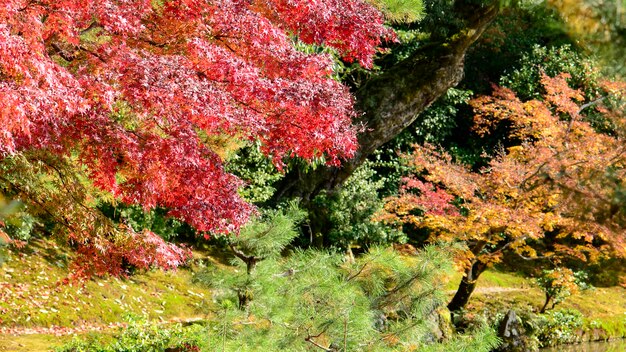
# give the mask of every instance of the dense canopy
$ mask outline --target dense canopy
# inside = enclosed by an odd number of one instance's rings
[[[258,140],[279,167],[284,156],[321,157],[334,164],[356,151],[355,129],[351,124],[353,100],[346,88],[331,78],[333,61],[329,54],[309,54],[296,50],[296,43],[332,47],[346,61],[358,60],[365,67],[372,66],[372,57],[382,39],[392,38],[393,33],[382,25],[382,15],[372,6],[360,0],[293,1],[119,0],[92,1],[59,0],[9,0],[0,5],[0,153],[5,156],[29,150],[43,150],[64,157],[75,156],[95,185],[127,203],[136,203],[148,208],[162,206],[170,209],[170,214],[185,220],[200,231],[233,231],[245,222],[251,209],[237,194],[238,180],[225,171],[210,142],[212,137],[225,135],[244,140]]]

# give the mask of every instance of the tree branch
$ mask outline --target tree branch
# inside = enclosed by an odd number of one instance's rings
[[[604,100],[606,97],[607,96],[603,96],[585,104],[584,104],[579,108],[578,113],[579,114],[584,110],[587,108],[597,104]]]
[[[466,51],[483,32],[497,15],[499,8],[499,1],[494,0],[489,5],[477,5],[474,1],[464,0],[457,0],[455,7],[460,17],[467,19],[464,28],[450,37],[447,41],[423,46],[408,58],[370,79],[355,92],[357,110],[364,113],[353,123],[366,127],[358,136],[359,149],[353,158],[345,161],[341,167],[320,167],[303,173],[297,167],[289,172],[277,186],[273,200],[277,201],[289,197],[299,197],[306,201],[310,200],[323,190],[333,190],[342,184],[352,173],[376,149],[392,139],[416,120],[417,116],[451,87],[457,84],[463,76],[463,64]]]
[[[323,350],[329,352],[330,352],[334,351],[321,345],[314,341],[312,336],[307,336],[305,339],[306,342],[310,343],[315,346]]]
[[[75,57],[74,56],[69,54],[62,49],[57,43],[51,43],[51,46],[56,54],[58,54],[60,57],[69,62],[73,61]]]

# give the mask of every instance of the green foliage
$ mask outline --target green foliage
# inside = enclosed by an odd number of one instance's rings
[[[4,222],[2,229],[13,239],[27,241],[32,237],[35,226],[44,223],[49,214],[45,209],[38,208],[34,205],[26,206],[24,202],[25,198],[31,196],[36,199],[35,204],[40,205],[44,204],[62,192],[55,176],[66,171],[62,162],[56,164],[57,160],[37,160],[37,155],[30,161],[28,155],[16,155],[4,158],[0,162],[0,190],[9,198],[14,199],[10,203],[4,204],[4,208],[0,214],[0,221]],[[46,162],[53,164],[57,174],[50,174],[45,172]],[[65,190],[71,196],[76,196],[72,191]]]
[[[455,33],[462,25],[462,20],[454,15],[453,5],[454,1],[448,0],[421,0],[419,7],[411,7],[410,4],[417,1],[411,0],[406,1],[398,0],[375,0],[379,3],[385,3],[392,4],[386,6],[399,6],[393,4],[396,3],[409,8],[408,15],[403,15],[406,19],[398,21],[393,19],[403,16],[386,15],[391,16],[392,26],[396,32],[398,41],[394,43],[389,43],[389,51],[376,62],[383,70],[396,64],[414,54],[421,48],[429,43],[445,40],[451,33]],[[414,12],[417,8],[420,14],[410,16],[410,12]],[[407,11],[400,11],[399,13],[407,13]],[[413,21],[407,20],[414,17]]]
[[[37,219],[28,213],[26,208],[24,207],[19,211],[14,213],[4,218],[5,226],[3,230],[14,240],[27,241],[33,236],[33,231],[38,222]]]
[[[14,209],[13,228],[15,233],[25,238],[31,236],[35,224],[47,233],[61,235],[71,232],[88,231],[95,235],[110,234],[112,230],[110,222],[94,207],[98,202],[109,203],[115,202],[113,196],[97,189],[87,178],[80,166],[75,163],[73,156],[63,157],[54,156],[42,151],[29,151],[4,158],[0,162],[0,189],[9,197],[29,206]]]
[[[433,343],[446,336],[441,336],[442,317],[449,313],[442,309],[446,298],[441,277],[452,268],[448,252],[444,248],[428,247],[416,257],[403,257],[389,249],[373,248],[354,262],[346,262],[342,255],[328,252],[295,250],[289,257],[271,257],[260,262],[251,274],[235,273],[214,268],[198,281],[215,288],[219,278],[236,275],[251,277],[255,288],[254,297],[244,312],[235,308],[236,290],[229,290],[219,283],[214,298],[220,307],[214,311],[216,319],[210,323],[209,347],[213,350],[234,351],[278,350],[305,351],[316,345],[327,349],[353,351],[402,351],[432,344],[430,351],[448,351],[450,347],[478,351],[488,351],[498,343],[492,332],[482,330],[471,338],[454,338],[443,343],[441,348]],[[222,283],[232,281],[225,278]]]
[[[121,222],[133,228],[134,231],[139,232],[145,229],[149,230],[157,234],[165,240],[170,241],[178,237],[183,236],[191,239],[196,234],[191,227],[183,222],[167,215],[168,209],[157,207],[146,212],[141,206],[120,204],[114,205],[110,203],[101,203],[98,207],[105,215],[117,222]]]
[[[483,327],[473,331],[471,335],[460,335],[444,343],[436,344],[432,344],[422,347],[420,346],[419,351],[428,352],[438,352],[461,351],[484,352],[493,351],[500,343],[495,330],[488,327]]]
[[[454,15],[454,0],[424,0],[424,10],[425,14],[424,18],[420,21],[419,26],[420,31],[429,35],[431,41],[434,41],[449,37],[450,33],[456,33],[461,27],[463,23],[463,20]]]
[[[374,2],[384,13],[387,20],[398,23],[407,23],[414,22],[422,18],[424,10],[422,0],[374,0]]]
[[[262,258],[266,258],[279,256],[282,250],[298,235],[297,224],[303,220],[306,215],[304,211],[299,208],[295,202],[290,202],[284,208],[275,210],[269,209],[265,210],[257,217],[253,219],[241,229],[239,235],[228,237],[230,244],[249,255]]]
[[[585,267],[585,269],[589,274],[589,283],[596,287],[611,287],[620,285],[620,277],[625,274],[626,266],[626,258],[614,258],[603,258],[597,263]]]
[[[180,324],[167,325],[161,324],[151,323],[142,318],[131,316],[127,317],[128,326],[123,328],[115,335],[113,343],[106,343],[95,337],[84,339],[75,339],[71,342],[55,350],[58,352],[155,352],[164,351],[168,349],[184,352],[190,352],[199,351],[205,347],[206,343],[206,328],[200,325],[193,325],[185,328]]]
[[[340,190],[334,194],[324,193],[318,196],[314,200],[318,208],[328,212],[330,221],[327,239],[331,245],[345,249],[354,244],[366,248],[373,245],[386,245],[391,243],[404,242],[403,235],[393,228],[379,222],[371,221],[372,216],[382,208],[383,202],[379,193],[385,184],[385,178],[376,179],[377,175],[370,162],[366,162],[356,170],[344,184]]]
[[[419,141],[434,144],[440,143],[452,135],[452,131],[457,126],[455,118],[461,109],[469,100],[473,96],[473,91],[453,88],[450,88],[435,104],[424,112],[418,119],[420,122],[414,125],[415,136],[417,136]]]
[[[243,198],[252,203],[261,203],[270,199],[276,189],[272,187],[272,184],[280,179],[282,175],[276,168],[269,158],[268,158],[261,152],[258,144],[250,144],[240,149],[237,153],[230,157],[226,165],[226,171],[234,174],[244,181],[245,185],[239,189],[239,193]]]
[[[274,349],[281,350],[302,349],[307,343],[306,339],[311,339],[316,335],[323,334],[328,342],[341,345],[344,338],[349,349],[354,349],[372,329],[372,313],[369,309],[367,299],[360,294],[357,287],[344,284],[344,278],[338,270],[343,258],[337,254],[309,251],[299,251],[286,260],[269,261],[259,267],[259,285],[261,289],[258,299],[252,303],[251,313],[256,316],[269,318],[276,325],[285,327],[268,331],[276,340]]]
[[[7,239],[2,236],[2,231],[12,240],[28,241],[31,237],[34,228],[37,223],[37,219],[30,214],[27,207],[18,201],[13,201],[7,202],[0,192],[0,246],[6,245],[9,239]]]
[[[76,337],[71,341],[55,349],[55,352],[89,352],[87,351],[102,352],[107,350],[105,348],[101,343],[97,336],[90,335],[80,338]]]
[[[12,202],[7,202],[1,192],[0,194],[0,227],[0,245],[0,265],[5,262],[6,252],[6,247],[10,242],[11,238],[6,236],[4,225],[6,219],[12,215],[17,207],[18,207],[18,203],[14,201]]]
[[[624,10],[626,3],[622,0],[596,0],[566,1],[549,1],[551,6],[561,13],[569,35],[576,40],[578,45],[599,58],[603,66],[603,70],[612,75],[616,74],[622,77],[626,74],[626,66],[623,61],[626,45],[626,14]]]
[[[5,196],[3,196],[1,192],[0,195],[0,220],[3,220],[15,212],[19,208],[20,204],[19,202],[15,201],[8,201]]]
[[[579,311],[571,309],[552,311],[544,315],[538,316],[538,337],[541,347],[580,342],[581,334],[584,323],[583,316]]]
[[[598,94],[598,88],[599,72],[594,69],[595,63],[577,52],[569,45],[565,45],[557,47],[546,47],[535,45],[530,52],[523,54],[517,68],[501,77],[500,84],[513,90],[521,100],[540,99],[545,92],[540,81],[542,72],[552,77],[562,73],[567,73],[571,75],[568,84],[575,89],[582,89],[587,96],[593,97]]]
[[[213,268],[199,273],[194,277],[194,281],[205,284],[209,283],[213,286],[236,293],[239,309],[247,309],[249,304],[260,291],[258,279],[259,275],[255,270],[258,263],[265,260],[278,258],[283,250],[287,247],[298,234],[296,226],[307,214],[299,208],[295,202],[291,202],[281,209],[268,209],[245,225],[237,236],[228,236],[223,238],[235,255],[232,263],[238,270],[233,274],[221,273]],[[222,303],[232,306],[231,298],[227,298]],[[247,274],[240,274],[240,271]]]
[[[461,86],[481,94],[487,94],[491,84],[499,81],[500,77],[514,68],[520,67],[520,61],[523,55],[531,51],[534,46],[539,45],[548,47],[561,46],[565,44],[574,44],[573,40],[569,38],[560,14],[543,1],[522,0],[515,6],[508,6],[502,9],[500,14],[468,53],[465,68],[465,78]]]

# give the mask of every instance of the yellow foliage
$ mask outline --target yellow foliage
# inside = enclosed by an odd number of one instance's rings
[[[604,255],[625,255],[626,214],[612,212],[610,200],[618,186],[626,183],[626,150],[621,136],[626,136],[626,129],[617,131],[616,135],[600,134],[579,115],[584,97],[581,91],[569,88],[566,74],[550,77],[543,74],[541,81],[546,91],[544,99],[522,102],[509,89],[494,87],[494,95],[475,98],[470,103],[474,110],[474,131],[480,135],[487,135],[504,120],[512,127],[510,138],[521,142],[502,151],[481,172],[475,172],[453,161],[451,157],[431,146],[416,146],[415,153],[411,155],[410,166],[414,167],[415,177],[437,185],[460,201],[463,211],[456,214],[429,214],[421,207],[430,201],[417,194],[407,192],[389,199],[385,209],[385,221],[394,221],[430,231],[432,241],[463,241],[469,245],[463,255],[458,257],[458,264],[467,268],[477,260],[489,265],[501,260],[504,250],[513,251],[525,257],[550,256],[557,262],[564,257],[573,257],[582,260],[597,260]],[[625,120],[623,115],[607,108],[605,117],[619,122]],[[626,84],[607,84],[607,91],[626,91]],[[536,247],[548,235],[555,248]]]

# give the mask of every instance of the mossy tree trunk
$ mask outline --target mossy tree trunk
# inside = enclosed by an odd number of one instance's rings
[[[364,131],[358,135],[359,149],[353,158],[344,162],[341,167],[319,167],[314,170],[305,171],[301,169],[291,170],[278,185],[274,200],[300,196],[306,203],[322,191],[331,191],[339,187],[366,158],[375,150],[392,139],[414,122],[418,115],[450,88],[456,85],[462,79],[464,60],[466,51],[480,36],[497,15],[500,1],[457,0],[455,4],[456,15],[465,19],[465,24],[461,30],[443,41],[426,45],[401,62],[368,80],[355,93],[357,110],[363,114],[354,122],[365,127]]]

